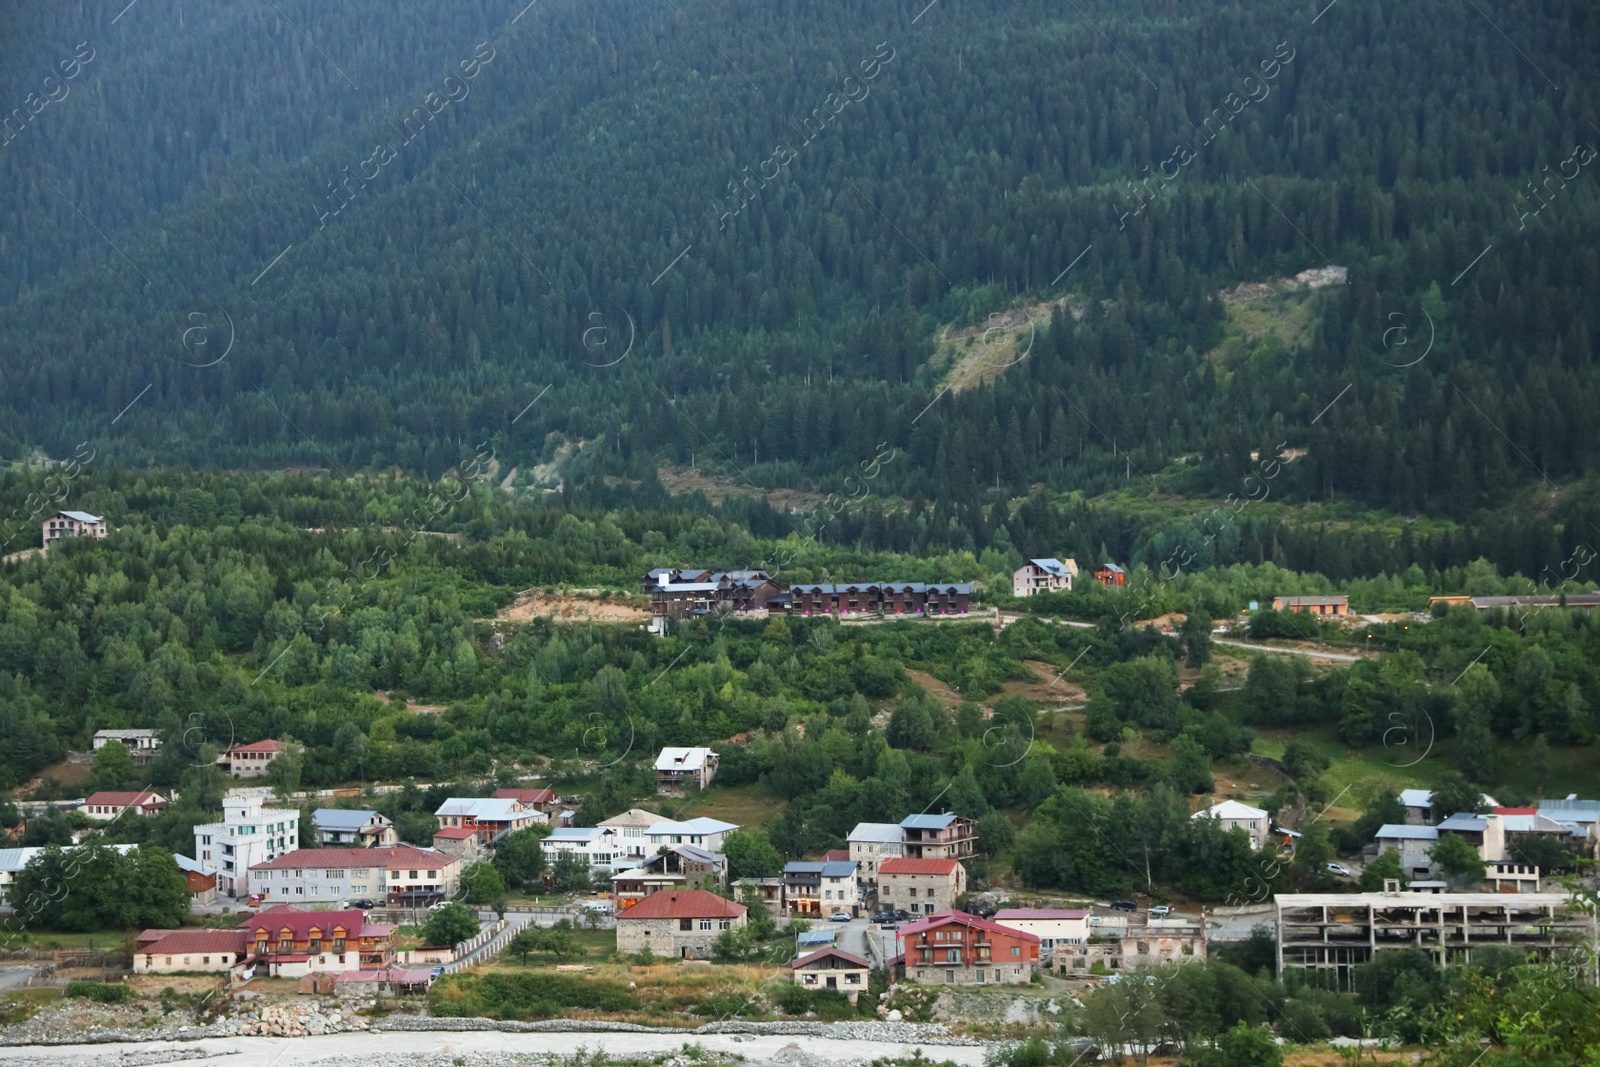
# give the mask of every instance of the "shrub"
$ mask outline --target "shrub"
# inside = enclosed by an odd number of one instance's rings
[[[84,998],[103,1003],[120,1003],[129,1000],[133,992],[128,986],[120,983],[103,983],[90,980],[74,980],[67,983],[66,996]]]

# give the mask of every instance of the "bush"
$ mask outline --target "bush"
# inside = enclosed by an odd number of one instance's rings
[[[468,1017],[481,1016],[495,1019],[532,1020],[562,1016],[574,1008],[601,1012],[632,1012],[640,1009],[640,1000],[618,982],[599,978],[535,972],[507,974],[499,973],[456,975],[436,983],[428,994],[431,1013],[438,1017]]]
[[[76,997],[88,999],[102,1003],[119,1003],[127,1001],[132,995],[131,989],[126,985],[119,983],[105,983],[88,980],[73,980],[68,983],[66,993],[67,997]]]

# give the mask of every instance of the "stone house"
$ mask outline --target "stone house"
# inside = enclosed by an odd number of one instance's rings
[[[899,908],[911,914],[932,914],[952,909],[957,898],[966,891],[966,869],[958,860],[952,858],[932,859],[899,858],[885,859],[879,866],[877,898],[880,908]]]
[[[647,946],[656,957],[679,959],[710,959],[713,943],[722,932],[745,927],[747,908],[705,890],[662,891],[648,896],[617,916],[617,951],[631,955],[638,954]]]

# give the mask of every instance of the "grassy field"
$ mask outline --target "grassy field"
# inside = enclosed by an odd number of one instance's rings
[[[786,806],[785,801],[766,793],[756,784],[729,787],[713,786],[697,796],[687,799],[683,804],[683,818],[711,817],[749,828],[763,827],[778,817]]]

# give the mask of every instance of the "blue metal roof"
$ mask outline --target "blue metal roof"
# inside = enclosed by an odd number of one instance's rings
[[[948,813],[936,815],[920,814],[906,817],[900,824],[902,828],[932,830],[945,829],[955,821],[958,816]]]

